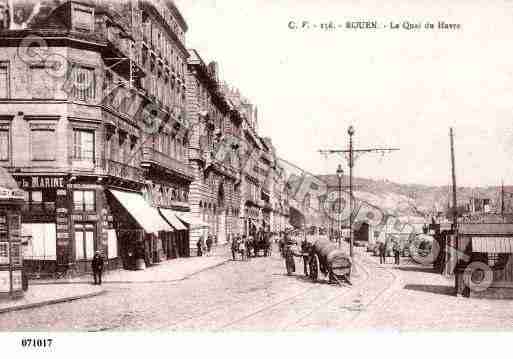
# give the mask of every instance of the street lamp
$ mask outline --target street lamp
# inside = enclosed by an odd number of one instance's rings
[[[351,259],[354,255],[353,250],[353,228],[352,230],[353,224],[353,188],[352,184],[353,178],[353,143],[352,139],[355,132],[354,126],[350,125],[347,131],[349,138],[349,167],[350,171],[349,178],[349,184],[350,206],[349,222],[350,238],[350,255]]]
[[[338,223],[339,235],[338,242],[339,248],[341,245],[341,218],[342,206],[341,208],[342,202],[342,184],[341,184],[343,176],[343,170],[341,165],[339,164],[336,172],[338,179],[338,200]]]

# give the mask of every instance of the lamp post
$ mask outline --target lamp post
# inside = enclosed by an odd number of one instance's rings
[[[342,206],[341,208],[342,202],[342,184],[341,184],[343,176],[343,170],[341,165],[339,164],[336,172],[338,179],[338,227],[339,231],[338,244],[339,248],[341,245],[341,218]]]
[[[353,187],[352,183],[353,179],[353,143],[352,139],[355,132],[354,128],[351,124],[348,129],[347,132],[349,136],[349,171],[350,169],[349,178],[349,185],[350,207],[349,221],[350,239],[350,255],[351,259],[354,255],[353,246]]]

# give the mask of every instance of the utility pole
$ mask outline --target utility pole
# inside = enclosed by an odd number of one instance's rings
[[[320,153],[325,155],[332,154],[343,154],[345,155],[349,165],[349,181],[350,203],[349,225],[350,229],[350,256],[354,257],[353,225],[353,208],[354,204],[353,193],[353,172],[354,162],[359,155],[367,153],[379,153],[383,154],[388,153],[399,150],[399,148],[375,148],[353,149],[353,137],[355,130],[352,125],[348,127],[347,133],[349,136],[349,148],[346,150],[337,149],[333,150],[319,150]]]
[[[453,227],[454,231],[456,231],[458,226],[457,219],[457,204],[456,183],[455,162],[454,141],[454,137],[453,128],[450,128],[450,135],[451,157],[452,180],[452,182],[453,191],[452,192],[452,196],[453,218]]]

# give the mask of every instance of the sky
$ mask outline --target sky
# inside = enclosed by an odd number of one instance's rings
[[[352,124],[355,129],[354,142],[356,148],[383,147],[399,147],[399,151],[387,154],[364,154],[356,160],[354,171],[355,176],[405,183],[447,185],[451,182],[449,127],[454,127],[457,186],[481,186],[513,183],[513,52],[510,39],[513,32],[513,1],[484,1],[456,0],[448,4],[442,1],[382,1],[276,0],[174,0],[188,23],[187,46],[198,50],[205,61],[219,62],[221,78],[237,88],[259,108],[259,134],[271,137],[279,156],[300,166],[311,173],[324,174],[334,173],[339,163],[348,171],[347,162],[341,155],[321,156],[318,149],[346,149],[348,145],[347,127]],[[377,20],[380,30],[290,30],[289,21],[316,23],[332,21],[336,24],[359,20]],[[382,28],[392,22],[401,24],[405,21],[424,24],[442,21],[461,24],[460,30],[413,30]]]

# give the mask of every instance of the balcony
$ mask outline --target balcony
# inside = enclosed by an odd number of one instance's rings
[[[146,167],[154,165],[158,166],[179,175],[184,178],[192,181],[194,179],[194,175],[192,167],[150,147],[143,147],[142,151],[142,155],[141,166]]]
[[[116,177],[135,182],[144,182],[144,171],[140,168],[106,158],[99,157],[92,159],[83,159],[71,158],[71,171],[77,174],[104,176]]]

